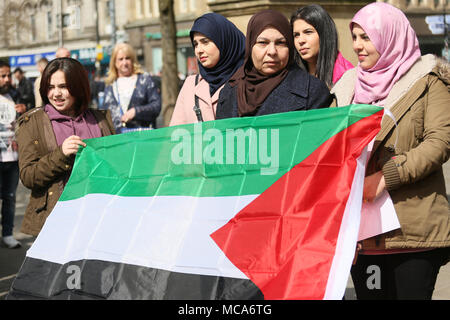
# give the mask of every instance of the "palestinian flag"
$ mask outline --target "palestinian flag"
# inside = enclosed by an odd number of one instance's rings
[[[31,248],[12,286],[8,299],[289,299],[341,299],[345,291],[357,239],[361,206],[366,147],[379,131],[383,112],[381,108],[365,105],[353,105],[346,107],[284,113],[266,116],[230,119],[151,130],[87,140],[87,145],[77,155],[72,174],[60,199]]]

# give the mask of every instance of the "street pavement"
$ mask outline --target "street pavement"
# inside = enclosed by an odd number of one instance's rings
[[[7,249],[0,246],[0,300],[4,299],[9,290],[14,279],[22,264],[27,251],[31,246],[35,238],[19,232],[20,227],[28,200],[30,192],[19,181],[19,186],[17,191],[16,208],[14,235],[22,244],[22,248],[16,249]],[[450,262],[442,267],[439,273],[433,296],[433,300],[450,300]],[[355,300],[356,298],[351,278],[349,278],[345,295],[345,300]],[[450,161],[444,165],[444,169],[447,192],[450,199]]]

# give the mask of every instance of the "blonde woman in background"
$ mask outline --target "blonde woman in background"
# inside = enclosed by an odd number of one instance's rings
[[[157,89],[149,74],[142,71],[140,66],[137,61],[137,57],[134,49],[129,44],[121,43],[114,47],[111,57],[109,70],[107,80],[106,78],[105,99],[102,109],[109,109],[111,113],[114,126],[117,133],[144,128],[156,127],[156,119],[160,112],[161,108],[161,99]]]

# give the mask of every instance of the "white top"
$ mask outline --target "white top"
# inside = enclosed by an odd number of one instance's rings
[[[129,104],[136,86],[137,78],[137,74],[129,77],[121,77],[116,80],[113,87],[114,94],[121,108],[124,114],[128,109]]]
[[[0,95],[0,162],[5,162],[18,161],[18,154],[17,150],[13,150],[13,141],[15,144],[15,134],[14,129],[16,114],[15,108],[15,104],[13,100],[8,93],[7,95]]]

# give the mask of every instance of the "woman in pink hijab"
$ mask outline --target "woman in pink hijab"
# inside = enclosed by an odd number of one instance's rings
[[[357,12],[350,25],[353,41],[353,48],[359,59],[357,67],[348,72],[337,82],[332,91],[335,95],[338,107],[353,103],[379,105],[389,110],[394,116],[396,123],[389,117],[384,117],[380,131],[375,140],[367,166],[363,195],[363,202],[371,202],[387,192],[392,199],[401,227],[396,230],[364,240],[358,244],[356,264],[352,268],[352,276],[358,299],[431,299],[439,268],[450,260],[450,212],[442,166],[449,159],[450,127],[450,95],[447,86],[450,82],[449,65],[432,55],[421,56],[417,36],[402,11],[386,3],[376,2],[368,5]]]

